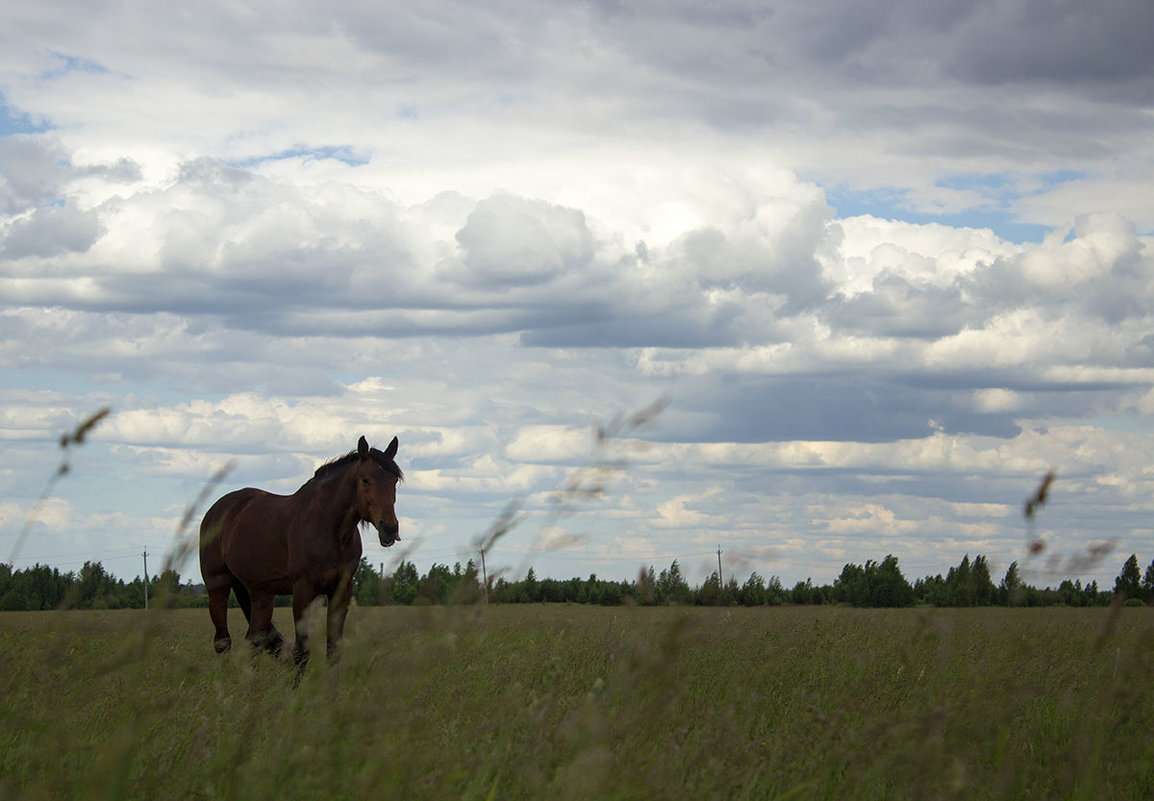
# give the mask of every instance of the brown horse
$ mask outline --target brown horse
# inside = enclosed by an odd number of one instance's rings
[[[399,445],[395,436],[384,452],[370,447],[362,435],[357,449],[318,468],[312,478],[291,495],[283,496],[250,487],[223,495],[206,513],[200,528],[200,567],[209,597],[210,616],[215,628],[214,647],[221,654],[232,647],[227,624],[227,603],[232,590],[249,623],[246,639],[255,647],[278,653],[284,640],[271,621],[275,594],[292,594],[296,639],[294,655],[301,669],[308,659],[308,634],[302,618],[310,605],[323,594],[327,599],[327,646],[332,657],[341,638],[362,549],[358,526],[367,521],[376,528],[382,546],[388,547],[400,539],[395,509],[396,487],[404,475],[394,460]]]

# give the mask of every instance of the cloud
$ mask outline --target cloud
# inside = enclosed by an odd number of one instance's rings
[[[19,218],[8,225],[0,244],[0,257],[14,260],[31,256],[44,257],[58,256],[68,253],[82,253],[88,250],[104,232],[95,215],[78,210],[72,207],[48,207],[37,209],[27,216]]]
[[[61,163],[66,151],[53,137],[26,134],[0,137],[0,213],[17,214],[29,208],[44,204],[57,198],[68,176],[68,167]]]
[[[505,194],[499,194],[480,202],[455,236],[462,249],[462,270],[456,278],[462,283],[492,286],[534,284],[547,281],[564,272],[583,270],[593,259],[593,238],[580,211],[558,207]]]
[[[892,1],[868,8],[839,0],[832,6],[785,2],[768,11],[731,3],[473,7],[443,2],[240,15],[211,1],[181,27],[153,11],[93,3],[65,19],[33,6],[0,14],[0,89],[7,118],[37,123],[0,139],[0,366],[6,383],[0,437],[27,447],[0,460],[7,501],[36,495],[24,463],[92,408],[117,408],[91,449],[101,469],[71,497],[77,536],[101,543],[121,523],[149,543],[149,521],[169,520],[219,462],[237,458],[236,481],[292,491],[320,460],[348,451],[357,436],[401,437],[406,521],[455,553],[517,494],[538,509],[581,456],[590,424],[669,398],[646,450],[592,514],[590,541],[538,573],[600,572],[613,554],[708,557],[719,541],[767,574],[836,576],[839,559],[879,558],[894,548],[938,572],[979,547],[1009,558],[1021,540],[1015,509],[1043,472],[1057,466],[1069,505],[1046,519],[1057,542],[1108,530],[1148,543],[1153,286],[1150,203],[1148,10],[1130,3],[1056,6],[1040,17],[1026,4]]]
[[[1086,364],[1141,365],[1153,269],[1133,226],[1115,215],[1088,215],[1037,246],[1007,244],[986,232],[862,217],[833,221],[820,192],[801,182],[751,183],[744,188],[727,175],[707,191],[720,201],[709,226],[693,228],[663,245],[625,247],[622,235],[578,210],[504,192],[479,200],[448,194],[416,207],[401,206],[383,193],[328,183],[311,187],[201,158],[183,165],[173,181],[109,200],[90,213],[108,233],[61,278],[11,279],[12,294],[31,306],[6,317],[21,338],[53,342],[52,363],[83,363],[105,375],[183,374],[187,386],[225,387],[242,375],[280,392],[333,395],[339,387],[327,376],[332,349],[355,352],[376,337],[479,337],[508,332],[530,347],[648,348],[637,362],[644,376],[672,378],[689,426],[678,435],[708,441],[854,440],[879,443],[947,432],[1012,437],[1021,417],[1054,412],[1089,415],[1132,392],[1112,380],[1077,381],[1103,398],[1093,405],[1037,395],[1039,389],[1071,383],[1053,368]],[[1015,404],[992,403],[990,392],[1015,393]],[[143,368],[144,356],[163,356],[157,366]]]
[[[717,518],[713,515],[700,509],[704,501],[721,493],[720,488],[714,487],[701,494],[677,496],[657,505],[656,509],[657,515],[654,525],[659,528],[697,529],[710,528],[716,524]]]
[[[505,449],[505,456],[513,461],[534,462],[565,462],[576,465],[588,455],[592,441],[591,431],[574,429],[560,426],[545,426],[538,425],[524,427],[517,433],[516,437]]]
[[[1011,82],[1033,82],[1058,85],[1085,84],[1117,91],[1120,86],[1135,92],[1154,72],[1154,62],[1141,32],[1150,21],[1149,10],[1135,4],[1123,2],[1106,3],[1097,14],[1075,3],[1059,4],[1038,16],[1027,2],[1015,2],[978,10],[966,21],[958,39],[959,46],[949,65],[955,75],[984,84],[999,84]],[[1031,35],[1012,38],[1009,32],[1029,29]]]

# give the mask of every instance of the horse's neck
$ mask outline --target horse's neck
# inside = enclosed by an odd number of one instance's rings
[[[309,508],[317,517],[316,523],[332,530],[342,532],[356,529],[359,519],[356,507],[356,487],[354,478],[347,470],[337,474],[319,479],[312,479],[297,491]]]

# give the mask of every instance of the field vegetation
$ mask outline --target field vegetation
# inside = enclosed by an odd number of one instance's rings
[[[204,610],[0,612],[0,798],[11,799],[633,799],[755,798],[760,799],[1133,799],[1154,797],[1154,744],[1148,730],[1154,711],[1154,614],[1148,608],[932,609],[865,610],[842,607],[608,607],[568,604],[354,608],[339,663],[314,660],[296,691],[288,664],[238,648],[224,658],[211,652],[211,627]],[[291,632],[289,610],[277,609],[277,625]]]

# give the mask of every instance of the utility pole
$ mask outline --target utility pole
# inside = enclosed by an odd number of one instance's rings
[[[487,572],[485,564],[485,555],[483,547],[480,551],[482,565],[484,598],[486,605],[488,602],[488,593]]]
[[[148,610],[149,606],[149,581],[147,567],[147,550],[145,549],[142,555],[144,560],[144,592],[145,610]]]
[[[719,587],[724,589],[724,584],[722,574],[722,563],[721,558],[722,552],[719,544],[718,546],[717,554],[718,558],[718,567]]]

